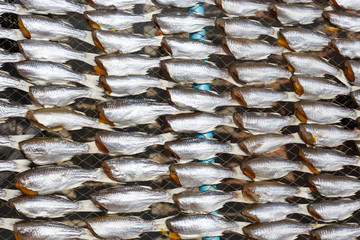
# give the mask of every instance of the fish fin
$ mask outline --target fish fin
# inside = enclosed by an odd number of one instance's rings
[[[297,94],[294,92],[286,92],[287,96],[287,98],[283,101],[292,102],[297,102],[301,100],[299,99]]]
[[[10,199],[18,197],[22,195],[22,192],[18,190],[10,189],[0,189],[4,191],[5,191],[5,196],[1,196],[0,199],[2,199],[8,201]]]
[[[322,10],[325,11],[333,11],[334,10],[332,6],[331,5],[326,7]]]
[[[88,155],[89,154],[98,154],[103,153],[97,148],[99,147],[97,147],[95,142],[87,142],[87,144],[89,147]]]
[[[309,213],[307,209],[307,206],[309,205],[305,204],[299,204],[297,205],[299,209],[297,213],[303,214],[305,215],[309,215]]]
[[[95,128],[104,130],[109,131],[116,131],[113,127],[113,126],[100,122],[98,122],[96,126],[92,126]]]
[[[174,59],[170,56],[162,56],[164,57],[160,57],[160,61],[169,60],[170,59]]]
[[[95,66],[96,65],[95,61],[95,57],[99,55],[98,54],[90,53],[85,53],[85,57],[84,61],[89,64],[93,66]]]
[[[275,38],[276,40],[278,38],[278,34],[281,28],[277,27],[272,27],[273,31],[273,33],[269,35]]]
[[[175,140],[177,137],[178,136],[172,133],[165,133],[160,135],[163,139],[163,142],[160,144],[162,144],[169,141]]]
[[[16,168],[11,171],[19,172],[22,172],[31,168],[29,166],[31,163],[32,162],[26,159],[17,159],[15,160],[10,160],[13,161],[16,163]]]
[[[307,199],[314,200],[314,196],[313,198],[312,193],[310,189],[306,187],[300,187],[298,188],[299,190],[299,194],[298,194],[295,196],[301,197]]]
[[[176,194],[183,192],[189,189],[180,187],[178,188],[166,190],[167,192],[173,195]]]
[[[24,40],[25,38],[21,30],[19,29],[14,29],[10,30],[14,33],[14,36],[10,37],[10,39],[15,41]]]
[[[152,16],[155,14],[158,14],[162,12],[162,8],[159,9],[148,13],[146,13],[144,14],[145,18],[149,21],[152,20]]]
[[[90,31],[84,31],[85,33],[85,37],[83,39],[79,39],[85,42],[95,46],[92,36],[92,32]]]
[[[236,221],[235,223],[237,224],[237,228],[233,230],[235,231],[233,232],[236,232],[244,235],[243,230],[242,231],[243,227],[244,227],[251,224],[250,222],[242,222]]]
[[[29,91],[30,86],[34,86],[34,85],[26,81],[21,80],[23,86],[18,89],[22,90],[26,92],[30,92]]]
[[[176,84],[176,83],[164,80],[161,80],[160,78],[160,83],[161,83],[159,87],[158,88],[166,90],[168,88],[173,88]]]
[[[91,91],[91,93],[89,97],[93,99],[104,101],[108,100],[104,97],[105,95],[105,94],[100,88],[98,89],[90,89]]]
[[[84,230],[84,234],[80,237],[80,239],[93,240],[97,240],[98,238],[93,235],[89,229],[82,229]]]
[[[298,133],[295,133],[291,134],[293,137],[294,138],[294,142],[292,143],[306,144],[304,142],[300,137]]]
[[[226,153],[237,155],[247,156],[249,155],[245,153],[245,152],[241,150],[237,144],[233,143],[231,144],[230,144],[232,148],[233,149],[229,152]]]
[[[236,202],[248,203],[252,203],[255,201],[251,201],[249,198],[245,198],[242,191],[240,190],[238,191],[234,191],[235,195],[236,193],[236,198],[233,200]]]
[[[78,212],[101,212],[102,210],[97,207],[96,206],[91,200],[81,200],[83,201],[79,201],[77,202],[81,204],[81,208],[75,211]]]
[[[240,167],[241,166],[237,166],[232,168],[234,172],[233,178],[243,180],[251,181],[251,179],[243,173]]]
[[[9,136],[13,141],[14,142],[10,145],[8,146],[16,149],[18,148],[18,143],[29,139],[34,137],[36,135],[34,134],[26,134],[24,135],[11,135]]]
[[[336,76],[342,83],[348,87],[352,87],[351,86],[348,81],[344,74],[345,73],[341,70],[339,70],[340,74]]]
[[[357,91],[360,90],[360,86],[351,86],[350,89],[351,87],[351,92]]]
[[[300,169],[301,172],[309,173],[313,174],[313,173],[304,163]]]
[[[22,219],[10,218],[0,218],[0,228],[9,230],[13,231],[14,229],[14,227],[13,227],[16,222],[24,221]]]
[[[240,87],[244,87],[246,85],[236,82],[228,72],[227,75],[224,79],[225,80],[230,83],[236,86]]]
[[[166,220],[173,218],[175,216],[170,216],[163,218],[154,220],[154,221],[156,225],[156,230],[154,231],[163,231],[161,230],[167,229]]]
[[[110,179],[106,173],[104,172],[103,168],[98,168],[95,174],[96,175],[94,175],[92,180],[98,182],[105,183],[120,184],[122,184],[117,181]]]

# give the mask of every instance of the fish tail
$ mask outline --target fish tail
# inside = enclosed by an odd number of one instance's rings
[[[177,137],[177,135],[175,135],[172,133],[165,133],[160,135],[163,139],[163,140],[162,144],[169,141],[175,140]]]
[[[338,76],[337,76],[340,81],[348,87],[352,87],[351,86],[348,81],[344,74],[345,73],[341,70],[339,70],[339,72]]]
[[[187,190],[187,188],[178,187],[178,188],[166,190],[167,192],[173,195],[176,194],[183,192]]]
[[[306,187],[299,187],[299,192],[296,196],[307,199],[314,200],[314,196],[313,198],[312,193],[310,189]]]
[[[81,39],[83,41],[90,44],[95,46],[92,35],[92,32],[90,31],[84,31],[85,33],[85,37]]]
[[[14,229],[14,224],[17,222],[23,221],[21,220],[23,219],[9,218],[0,218],[0,228],[9,230],[13,231]]]
[[[233,77],[232,78],[231,74],[226,71],[226,77],[223,79],[230,83],[234,85],[239,87],[243,87],[244,85],[239,83],[235,81]]]
[[[296,102],[300,101],[300,100],[295,92],[286,92],[287,96],[287,99],[286,97],[285,101],[290,102]]]
[[[309,215],[309,213],[307,209],[307,204],[299,204],[297,205],[299,209],[297,213],[303,214],[305,215]]]
[[[79,201],[77,202],[81,204],[81,209],[75,210],[78,212],[101,212],[102,210],[100,208],[96,207],[96,205],[90,200],[81,200],[83,201]]]
[[[27,134],[23,135],[13,135],[9,136],[13,141],[13,143],[8,147],[11,147],[17,149],[18,147],[18,143],[29,139],[34,137],[36,135],[32,134]]]
[[[107,174],[104,172],[103,168],[98,168],[95,173],[92,180],[97,182],[106,183],[118,184],[120,183],[116,181],[109,178]]]
[[[164,80],[160,80],[161,84],[159,87],[161,89],[167,90],[165,89],[170,88],[171,88],[175,86],[177,84],[169,81]]]
[[[167,229],[166,221],[169,219],[174,217],[175,216],[170,216],[168,217],[167,217],[159,219],[154,220],[154,222],[156,225],[156,229],[153,230],[155,231],[161,231]]]
[[[148,19],[148,21],[152,20],[152,16],[155,14],[158,14],[162,12],[162,9],[160,9],[147,13],[144,14],[144,15],[147,21]]]
[[[95,57],[99,55],[98,54],[90,53],[85,53],[85,56],[84,61],[90,65],[94,66],[96,65],[95,61]]]
[[[85,81],[79,82],[82,84],[86,86],[91,89],[95,90],[100,91],[101,89],[99,85],[99,77],[98,75],[94,75],[86,74],[85,77]]]
[[[239,155],[245,156],[249,155],[247,154],[239,148],[238,144],[229,144],[232,146],[232,150],[228,152],[227,153],[235,155]]]
[[[273,33],[269,35],[275,38],[276,40],[278,38],[278,34],[281,28],[277,27],[272,27],[273,31]]]
[[[0,189],[4,191],[5,191],[5,195],[4,196],[0,196],[0,200],[1,199],[8,201],[8,200],[22,195],[22,192],[18,190],[8,189]]]
[[[22,87],[18,89],[25,91],[25,92],[29,92],[29,88],[32,86],[34,86],[34,85],[26,81],[21,80],[22,82]]]
[[[156,46],[161,46],[161,43],[164,36],[162,35],[158,35],[160,36],[155,36],[151,38],[155,39],[156,43],[155,47]]]
[[[215,0],[202,0],[202,2],[212,5],[216,5]]]
[[[32,162],[26,159],[18,159],[16,160],[10,160],[13,161],[16,163],[16,168],[11,171],[19,172],[22,172],[29,169],[30,168],[29,166],[31,163]]]
[[[99,147],[97,147],[95,142],[88,142],[87,144],[89,147],[89,151],[86,153],[91,154],[98,154],[103,153],[97,148]]]
[[[104,92],[99,88],[97,89],[91,89],[91,93],[89,97],[93,99],[104,101],[108,100],[103,96],[105,96]]]
[[[234,173],[232,177],[236,179],[250,181],[251,179],[243,173],[240,167],[241,166],[237,166],[232,168]]]

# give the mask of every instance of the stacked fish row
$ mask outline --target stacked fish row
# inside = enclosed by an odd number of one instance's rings
[[[239,126],[253,133],[270,132],[265,135],[254,135],[240,141],[238,146],[205,139],[169,141],[175,137],[170,134],[152,136],[141,133],[118,132],[109,126],[70,110],[56,108],[31,110],[32,107],[12,106],[18,115],[5,115],[4,118],[15,116],[20,117],[27,116],[31,122],[42,129],[57,129],[76,130],[86,126],[109,130],[96,135],[96,147],[93,143],[85,144],[77,143],[63,139],[34,139],[23,141],[19,144],[26,157],[40,165],[56,163],[67,160],[77,154],[105,152],[105,153],[131,155],[142,152],[149,146],[166,143],[165,147],[182,162],[207,159],[218,153],[230,153],[240,155],[271,152],[285,144],[301,142],[296,135],[283,136],[277,133],[285,126],[296,123],[292,117],[281,117],[275,114],[240,113],[234,115],[234,122]],[[213,53],[223,53],[221,49],[207,42],[164,37],[160,43],[172,56],[191,59],[162,60],[136,55],[112,54],[95,57],[95,70],[101,74],[116,75],[100,77],[100,83],[111,96],[123,96],[141,93],[150,87],[166,88],[175,84],[143,75],[149,68],[161,66],[169,77],[179,83],[202,83],[221,78],[236,84],[229,74],[208,63],[191,60],[195,58],[202,59]],[[151,123],[160,115],[173,115],[193,109],[209,112],[220,106],[242,105],[248,107],[262,108],[279,101],[299,101],[290,93],[281,93],[268,89],[244,87],[233,89],[233,96],[238,103],[233,102],[230,98],[213,93],[183,88],[167,89],[171,99],[181,110],[166,103],[159,103],[148,100],[115,100],[98,105],[100,121],[120,128]],[[27,58],[41,53],[37,60],[21,62],[15,64],[17,71],[28,80],[52,82],[74,81],[88,86],[80,95],[78,87],[52,85],[29,87],[29,93],[39,104],[47,106],[60,106],[68,104],[76,98],[86,96],[103,99],[96,85],[97,77],[76,73],[63,65],[38,60],[57,61],[53,57],[61,45],[49,41],[39,42],[25,40],[18,44]],[[235,223],[213,215],[191,215],[167,220],[167,228],[179,234],[169,233],[170,238],[190,238],[209,235],[218,235],[227,230],[244,233],[255,239],[270,239],[271,232],[277,232],[276,240],[309,232],[309,226],[288,220],[250,226],[240,229],[248,223]],[[251,182],[244,185],[242,192],[227,193],[219,192],[187,192],[174,196],[163,190],[154,202],[174,200],[183,210],[205,213],[218,209],[227,201],[247,201],[243,195],[247,195],[252,201],[263,202],[279,201],[291,196],[310,198],[309,191],[298,187],[289,187],[279,183],[261,182]],[[48,194],[79,186],[86,181],[112,182],[99,170],[85,170],[77,168],[53,166],[33,169],[19,174],[16,178],[16,186],[27,194]],[[125,28],[152,16],[161,31],[166,34],[186,31],[191,32],[214,23],[208,19],[190,14],[179,14],[139,16],[125,27],[114,20],[125,19],[124,12],[109,10],[95,10],[84,15],[92,27],[111,30]],[[194,187],[206,184],[215,184],[226,178],[247,179],[238,168],[231,169],[209,164],[181,163],[170,166],[170,175],[184,187]],[[146,221],[136,218],[109,217],[100,219],[87,220],[87,224],[97,236],[129,238],[147,231],[157,231],[165,227],[163,218],[156,221]],[[105,189],[98,197],[92,196],[94,202],[111,212],[135,212],[147,209],[152,202],[145,204],[146,196],[153,196],[157,192],[135,187],[131,188]],[[104,163],[104,170],[112,178],[123,182],[155,179],[156,175],[168,174],[169,168],[149,161],[124,158]],[[307,171],[302,165],[285,159],[260,157],[241,163],[243,173],[255,180],[273,179],[281,177],[294,170]],[[219,125],[234,126],[230,118],[209,113],[197,113],[173,116],[166,118],[174,131],[181,132],[207,132]],[[233,36],[222,41],[226,51],[239,59],[256,60],[266,58],[270,54],[280,54],[285,50],[280,47],[274,47],[259,40],[236,40]],[[314,125],[300,125],[300,135],[306,143],[332,147],[357,138],[356,132]],[[357,158],[347,157],[336,151],[316,149],[303,149],[301,155],[313,172],[325,170],[337,170],[344,165],[358,165]],[[335,177],[322,174],[309,179],[312,189],[328,197],[350,196],[357,191],[359,181],[346,177]],[[244,83],[247,75],[253,83],[268,83],[279,78],[279,72],[284,72],[282,78],[288,78],[290,73],[273,65],[265,64],[259,67],[252,62],[232,66],[231,72],[237,82]],[[344,81],[344,77],[322,59],[305,54],[284,53],[284,57],[291,69],[298,73],[318,75],[331,74]],[[340,220],[349,216],[358,208],[358,201],[339,200],[339,201],[307,205],[309,213],[322,220]],[[244,208],[243,214],[257,221],[267,221],[265,211],[271,211],[270,220],[280,220],[290,213],[307,213],[303,207],[280,203],[271,204],[267,203]],[[24,34],[29,37],[49,39],[50,34],[42,32],[52,20],[31,16],[21,16],[19,24]],[[344,115],[334,117],[333,111],[324,119],[317,120],[318,115],[307,109],[305,103],[301,102],[296,106],[298,119],[303,120],[336,122],[344,117],[356,117],[353,112],[344,110]],[[349,92],[349,88],[321,79],[297,76],[293,78],[299,95],[304,95],[306,80],[312,84],[317,81],[318,89],[330,88]],[[115,192],[131,192],[136,196],[145,195],[140,202],[124,202],[112,209],[101,201],[102,196],[106,200]],[[242,6],[254,4],[253,11],[267,10],[269,6],[252,1],[221,1],[222,10],[231,15],[247,15],[252,13],[230,12]],[[144,40],[142,36],[132,36],[131,44],[123,48],[111,46],[101,39],[100,33],[113,37],[126,36],[113,32],[93,30],[94,43],[101,49],[111,48],[123,52],[133,46],[136,38]],[[26,229],[45,227],[52,230],[65,227],[56,223],[17,223],[15,230],[18,237],[27,239]],[[346,214],[326,217],[316,207],[333,209],[340,204],[348,209]],[[11,202],[21,213],[34,210],[33,206],[26,210],[19,210],[26,203],[44,200],[36,197],[30,200],[26,198]],[[351,230],[358,235],[358,228],[338,225],[319,230],[313,234],[321,234],[329,228],[333,231]],[[274,8],[285,7],[285,18],[277,13],[278,18],[285,26],[294,6],[278,4]],[[321,158],[328,153],[338,162],[323,166],[323,161],[316,162],[316,154]],[[180,22],[189,23],[189,16],[195,22],[200,21],[203,25],[187,29],[185,25],[173,30]],[[69,37],[78,37],[90,42],[89,33],[74,29]],[[278,43],[291,46],[291,40],[287,39],[283,29]],[[94,56],[80,54],[73,57],[91,63]],[[89,211],[98,211],[89,201],[83,203],[84,208],[77,208]],[[231,35],[226,29],[226,19],[218,19],[217,23],[224,32]],[[129,223],[129,228],[141,227],[135,231],[117,227],[119,223]],[[51,45],[56,47],[44,59],[45,47]],[[85,231],[73,229],[73,237],[81,237]],[[45,198],[48,204],[55,205],[60,199]],[[326,184],[335,182],[345,184],[343,189]],[[349,66],[347,72],[350,79],[355,70]],[[278,71],[271,77],[263,70]],[[264,236],[256,235],[262,229],[267,229]],[[50,40],[58,40],[62,37],[57,33]],[[12,161],[19,166],[27,163],[23,161]],[[18,82],[28,87],[28,83],[21,80],[14,79]],[[175,7],[189,7],[175,2]],[[54,97],[59,97],[62,101],[54,103]],[[71,90],[75,93],[70,99],[68,95]],[[151,39],[159,44],[160,40],[156,37]],[[126,42],[113,40],[109,43],[121,43]],[[193,225],[204,228],[192,230]],[[330,96],[345,93],[331,92]],[[14,166],[19,172],[25,168]],[[7,191],[12,197],[18,193]],[[338,133],[329,135],[329,129]],[[213,51],[197,50],[202,47]],[[39,21],[41,28],[34,28]],[[11,106],[4,102],[4,109]],[[158,174],[150,170],[152,165]],[[148,171],[139,173],[133,169]],[[253,215],[258,209],[261,215]],[[307,103],[312,108],[316,103]],[[302,10],[309,7],[297,6]],[[263,74],[254,78],[255,73]],[[299,42],[309,43],[308,39]],[[143,47],[136,46],[133,51]],[[191,201],[201,204],[195,206]],[[252,20],[247,24],[256,24]],[[302,23],[313,20],[305,19]],[[320,96],[315,92],[309,94]],[[29,54],[37,46],[37,50]],[[119,194],[116,199],[123,198]],[[44,210],[40,208],[40,216]],[[274,212],[279,214],[277,219]]]

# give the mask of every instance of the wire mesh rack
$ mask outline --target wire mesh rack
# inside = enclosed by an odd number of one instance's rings
[[[14,118],[0,124],[0,135],[34,134],[47,137],[54,136],[67,138],[81,142],[93,141],[98,130],[87,128],[75,131],[62,130],[58,132],[41,131],[31,125],[27,119],[21,118]],[[270,109],[254,109],[237,106],[216,108],[217,113],[230,116],[235,112],[242,112],[246,111],[255,112],[261,111],[268,112],[277,112],[283,115],[294,115],[294,103],[279,102]],[[173,215],[181,214],[174,204],[160,203],[152,206],[150,210],[144,212],[132,214],[148,220],[161,218]],[[100,167],[103,160],[111,158],[108,154],[88,154],[73,157],[70,163],[91,169]],[[81,187],[63,193],[72,200],[82,200],[89,199],[89,195],[108,186],[98,183],[86,183]],[[214,132],[214,138],[224,142],[236,142],[249,134],[237,129],[223,126],[217,128]],[[164,117],[160,117],[155,124],[143,125],[123,129],[123,131],[139,131],[154,134],[166,133],[171,131]],[[144,153],[137,154],[136,157],[151,158],[164,163],[175,162],[174,158],[161,146],[156,146],[147,149]],[[8,89],[0,93],[0,98],[5,98],[13,102],[24,104],[33,104],[27,92],[15,89]],[[82,112],[89,116],[97,118],[96,101],[89,99],[78,99],[69,107]],[[218,212],[235,221],[248,221],[240,215],[240,210],[247,205],[243,203],[228,203]],[[91,30],[81,14],[70,13],[65,15],[50,15],[50,17],[67,21],[78,29]],[[54,220],[70,222],[77,226],[85,226],[83,220],[86,218],[106,215],[105,211],[95,213],[75,213]],[[147,185],[154,189],[171,189],[179,186],[168,177],[162,177],[154,181],[146,182],[129,183],[125,185]],[[307,179],[309,173],[299,172],[294,172],[278,180],[289,185],[298,186],[308,186]],[[285,157],[292,160],[299,161],[298,150],[306,145],[296,144],[290,144],[269,155]],[[329,60],[331,64],[343,69],[345,59],[329,46],[317,54]],[[135,26],[123,32],[141,34],[147,36],[155,36],[157,30],[153,22],[135,24]],[[139,99],[150,98],[160,102],[169,102],[169,98],[165,90],[149,89],[146,93],[127,97]],[[235,166],[249,157],[220,154],[214,160],[224,166]],[[70,39],[65,42],[75,49],[82,51],[101,54],[100,50],[91,45],[76,39]],[[215,63],[218,67],[228,69],[231,64],[239,60],[227,55],[213,55],[208,60]],[[5,201],[0,201],[0,217],[15,218],[25,218],[20,215]],[[263,24],[275,27],[283,26],[268,11],[251,19],[260,20]],[[18,28],[16,15],[5,13],[0,18],[1,27],[14,29]],[[225,95],[230,94],[232,85],[224,81],[216,80],[211,85],[211,90]],[[14,173],[6,172],[0,172],[0,187],[14,189]],[[240,190],[243,182],[234,179],[224,181],[216,187],[225,191]],[[18,150],[7,148],[0,148],[0,159],[13,159],[24,158],[23,154]],[[71,61],[67,63],[76,71],[96,75],[91,65],[78,61]],[[281,80],[266,86],[281,91],[294,91],[290,80]],[[137,53],[153,56],[167,56],[166,52],[159,47],[146,47]],[[349,108],[358,108],[349,96],[339,96],[330,101]],[[220,44],[222,37],[218,30],[214,27],[207,27],[207,38],[216,44]],[[0,39],[0,47],[12,52],[19,52],[16,42],[8,39]],[[350,175],[358,177],[360,172],[358,167],[347,167],[331,174],[342,175]],[[338,150],[350,155],[358,154],[353,142],[347,142],[343,145],[338,147]],[[226,16],[215,6],[206,5],[205,15],[209,17],[219,17]],[[317,223],[313,217],[297,214],[293,214],[288,217],[306,223]],[[323,19],[318,19],[313,24],[301,26],[305,28],[321,30],[325,31]],[[283,67],[287,67],[281,56],[270,56],[266,61]],[[143,233],[139,239],[167,239],[160,233]],[[339,124],[348,129],[353,129],[358,126],[357,121],[345,119]],[[141,13],[155,11],[156,7],[137,6],[132,10],[136,13]],[[355,37],[355,35],[344,31],[339,31],[335,33],[326,32],[330,37]],[[0,240],[14,239],[13,232],[6,230],[0,229]],[[243,235],[232,233],[225,233],[222,239],[249,239]],[[13,76],[20,77],[11,64],[4,64],[1,69],[8,72]],[[351,218],[346,219],[343,223],[359,223],[360,211],[356,211]],[[168,78],[160,69],[151,70],[150,75],[166,79]],[[283,129],[283,133],[295,133],[299,129],[295,125]],[[297,203],[308,203],[308,199],[292,198],[288,202]],[[330,4],[327,0],[319,0],[315,3],[325,8]],[[271,43],[276,42],[275,38],[267,36],[261,38]],[[194,137],[196,134],[179,134],[178,138]],[[162,11],[186,11],[186,9],[165,9]],[[322,196],[316,196],[315,201],[324,200]],[[300,236],[299,239],[309,239],[309,236]],[[178,37],[190,37],[186,34],[182,34]],[[358,199],[360,194],[353,197]],[[7,2],[19,2],[8,0]]]

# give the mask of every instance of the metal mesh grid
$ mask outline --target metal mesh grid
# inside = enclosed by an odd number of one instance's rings
[[[97,130],[86,128],[81,130],[68,132],[64,130],[59,132],[40,131],[31,125],[28,120],[21,118],[14,118],[0,124],[0,134],[9,135],[34,133],[38,136],[53,136],[64,137],[83,142],[93,141]],[[277,112],[283,115],[294,115],[293,103],[277,103],[273,108],[260,110],[241,107],[223,107],[217,108],[216,112],[222,114],[230,116],[236,111],[240,112],[247,111],[256,111]],[[152,206],[151,210],[140,213],[130,214],[140,216],[144,219],[156,219],[172,215],[179,214],[179,210],[172,204],[160,203]],[[80,200],[89,199],[89,195],[108,186],[98,183],[86,183],[81,187],[64,193],[72,200]],[[72,157],[72,163],[85,168],[100,168],[102,161],[111,157],[107,155],[93,154]],[[155,134],[159,134],[172,131],[162,116],[161,116],[155,124],[144,125],[123,129],[125,131],[140,131]],[[214,138],[226,142],[236,142],[247,135],[238,129],[234,129],[230,127],[218,127],[214,133]],[[146,149],[147,151],[135,156],[156,159],[161,162],[174,162],[174,160],[162,146],[157,146]],[[26,92],[14,89],[8,89],[0,93],[0,98],[6,98],[13,102],[25,104],[32,104],[31,100]],[[218,212],[235,221],[247,221],[240,215],[240,211],[246,204],[240,203],[228,203]],[[71,107],[92,117],[98,117],[95,107],[96,101],[89,99],[78,99]],[[71,13],[63,16],[50,15],[54,17],[67,21],[79,29],[91,30],[82,15]],[[294,172],[278,181],[295,186],[307,186],[307,180],[308,173]],[[299,148],[305,145],[290,144],[271,154],[278,156],[286,157],[292,160],[300,161],[298,154]],[[104,216],[105,212],[98,213],[74,213],[62,218],[54,219],[60,221],[70,221],[79,226],[84,226],[83,219],[98,216]],[[136,24],[124,32],[143,34],[147,36],[156,36],[155,23],[148,23]],[[147,185],[155,189],[167,189],[179,187],[168,177],[162,177],[157,180],[150,182],[140,182],[132,184]],[[329,59],[330,63],[344,70],[344,58],[328,46],[319,55]],[[161,102],[170,102],[165,90],[149,89],[146,93],[129,98],[151,98]],[[219,154],[214,161],[224,166],[235,166],[248,157]],[[236,60],[230,56],[213,55],[208,59],[221,68],[228,68]],[[75,49],[95,53],[101,53],[96,47],[75,39],[71,39],[66,42]],[[0,201],[0,217],[15,218],[25,218],[20,215],[5,201]],[[16,14],[3,14],[0,18],[0,25],[5,28],[18,28]],[[211,89],[221,94],[228,94],[232,87],[228,82],[218,80],[211,83]],[[14,173],[2,172],[0,176],[0,187],[14,189]],[[216,186],[221,190],[227,191],[240,190],[242,182],[235,180],[227,180]],[[19,150],[1,148],[0,159],[15,159],[24,157]],[[79,61],[72,61],[68,63],[76,71],[92,74],[96,74],[89,65]],[[266,12],[253,19],[259,20],[266,25],[281,27],[280,23],[272,17],[270,13]],[[282,80],[267,86],[282,91],[293,91],[292,85],[289,80]],[[339,96],[331,101],[351,109],[357,107],[349,96]],[[221,35],[215,27],[207,27],[207,38],[217,44],[221,43]],[[137,53],[147,54],[153,56],[166,56],[165,52],[159,47],[147,47]],[[0,47],[12,52],[19,52],[16,42],[2,38],[0,42]],[[215,6],[206,6],[205,15],[211,17],[226,16]],[[359,176],[359,171],[358,167],[347,167],[333,174]],[[350,155],[356,154],[354,143],[348,142],[337,148]],[[315,219],[311,217],[297,214],[288,216],[306,223],[316,223]],[[265,61],[285,67],[285,63],[280,56],[271,56]],[[141,239],[167,239],[159,233],[146,233],[141,235]],[[351,130],[358,126],[356,121],[346,119],[339,124]],[[313,29],[323,29],[323,19],[318,19],[312,24],[301,27]],[[135,6],[134,13],[152,12],[158,8],[152,7]],[[0,228],[0,239],[14,239],[12,232]],[[226,233],[222,239],[248,239],[245,236],[233,233]],[[11,64],[4,64],[2,70],[6,71],[15,76],[20,77]],[[349,223],[358,223],[360,218],[360,211],[356,211],[352,217],[343,222]],[[355,35],[342,31],[335,33],[325,32],[332,37],[347,37]],[[163,78],[168,78],[157,68],[149,73],[151,75]],[[294,133],[299,129],[295,126],[283,129],[283,133]],[[293,198],[288,201],[295,203],[308,203],[308,201],[300,198]],[[328,6],[328,0],[319,0],[315,2],[324,7]],[[272,43],[276,41],[273,37],[263,37],[265,41]],[[180,134],[179,138],[193,137],[196,135],[186,134]],[[179,9],[164,9],[164,11],[179,11]],[[316,201],[324,200],[322,196],[317,196]],[[298,239],[308,239],[308,236],[303,236]],[[188,34],[183,34],[179,37],[188,37]],[[360,198],[358,193],[354,198]]]

